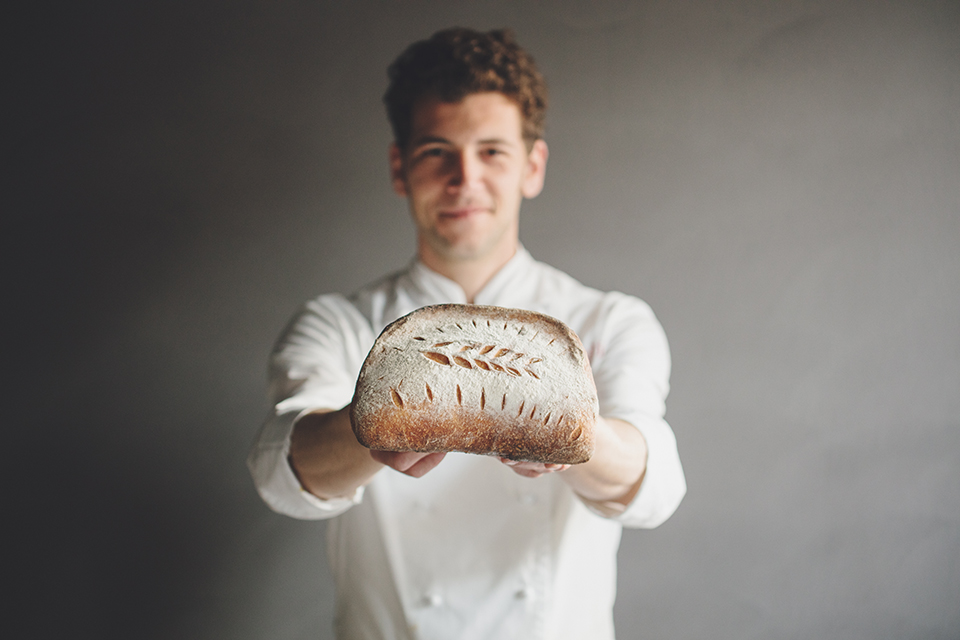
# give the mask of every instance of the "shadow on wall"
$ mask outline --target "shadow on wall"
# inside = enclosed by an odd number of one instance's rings
[[[93,432],[92,426],[79,419],[69,431],[52,424],[39,427],[38,433],[58,433],[57,441],[16,449],[33,453],[14,462],[15,476],[30,486],[15,495],[13,526],[23,529],[14,533],[20,542],[11,555],[12,566],[5,573],[19,584],[13,605],[24,636],[40,638],[69,636],[75,638],[159,638],[174,611],[178,617],[201,606],[200,597],[211,574],[216,537],[208,522],[214,497],[191,496],[186,504],[177,493],[161,485],[161,475],[82,437]]]

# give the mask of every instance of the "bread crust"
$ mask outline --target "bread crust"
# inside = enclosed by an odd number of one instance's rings
[[[567,464],[587,462],[594,451],[594,426],[598,417],[598,401],[589,362],[578,336],[559,320],[536,312],[491,306],[447,304],[422,308],[389,324],[377,339],[360,372],[350,414],[354,433],[361,444],[374,450],[430,452],[454,451],[501,456],[514,460]]]

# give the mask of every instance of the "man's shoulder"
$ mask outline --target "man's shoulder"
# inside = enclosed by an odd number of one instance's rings
[[[381,276],[367,283],[350,293],[347,298],[352,301],[371,296],[388,294],[399,286],[400,281],[408,274],[410,268],[402,268],[404,269],[395,270]]]
[[[275,350],[282,350],[285,346],[313,341],[326,337],[348,333],[363,333],[368,323],[346,296],[339,293],[325,293],[314,297],[302,303],[299,309],[289,320],[282,332],[275,346]]]
[[[347,314],[359,313],[369,320],[370,312],[364,312],[374,305],[375,300],[390,296],[396,290],[398,281],[404,274],[406,270],[399,270],[387,274],[348,293],[336,292],[327,292],[316,295],[305,302],[303,306],[306,310],[326,315],[330,313]]]
[[[533,260],[533,268],[537,270],[539,285],[542,291],[557,295],[572,294],[577,299],[598,300],[604,296],[605,292],[593,287],[586,285],[570,274],[552,265],[538,260]]]
[[[563,301],[565,305],[578,309],[581,313],[591,310],[612,310],[653,315],[650,306],[642,299],[634,295],[615,290],[604,290],[586,284],[562,270],[549,264],[535,260],[535,266],[539,270],[540,292],[542,298]]]

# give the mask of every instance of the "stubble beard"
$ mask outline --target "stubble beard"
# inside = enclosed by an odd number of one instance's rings
[[[489,228],[474,238],[465,238],[459,235],[446,236],[436,229],[430,229],[426,242],[434,253],[441,259],[451,263],[463,263],[481,261],[495,255],[508,239],[512,231],[512,226],[508,225],[501,227]]]

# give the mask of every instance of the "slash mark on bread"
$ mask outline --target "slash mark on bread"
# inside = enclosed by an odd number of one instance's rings
[[[431,352],[425,351],[426,352],[421,352],[425,357],[436,362],[440,364],[446,365],[450,365],[450,360],[446,355],[439,353],[435,352]]]

